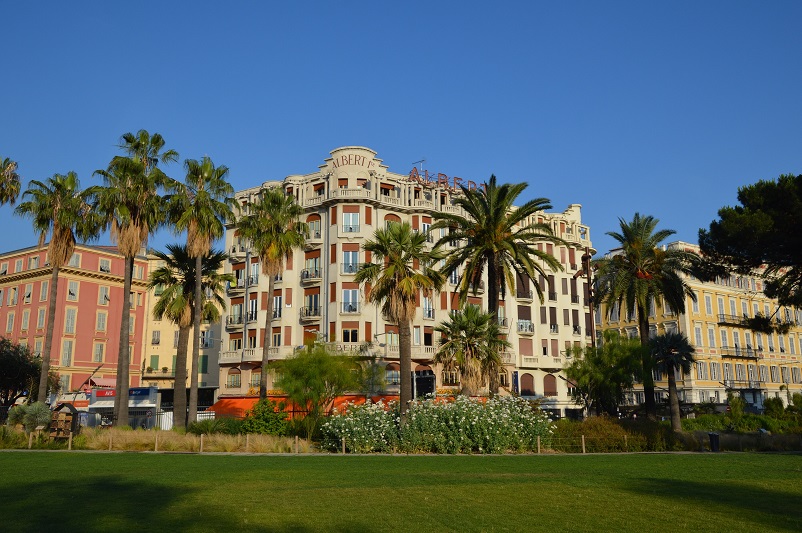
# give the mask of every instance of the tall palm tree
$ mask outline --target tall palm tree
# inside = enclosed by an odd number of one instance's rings
[[[668,304],[676,313],[685,313],[685,297],[689,296],[695,302],[696,296],[682,276],[692,274],[699,257],[692,252],[674,248],[664,249],[659,244],[676,232],[670,229],[656,230],[659,219],[635,213],[631,223],[619,218],[620,232],[607,232],[621,245],[620,249],[596,261],[597,272],[596,277],[597,283],[596,298],[607,305],[607,311],[610,316],[616,307],[630,315],[637,314],[641,344],[646,347],[649,341],[649,308],[652,301],[657,305]],[[653,417],[656,412],[652,371],[653,363],[648,351],[644,349],[642,358],[645,405],[647,416]]]
[[[399,325],[400,381],[400,402],[403,415],[412,399],[411,364],[411,324],[415,315],[416,300],[422,291],[424,296],[440,290],[445,280],[444,274],[432,266],[443,257],[439,250],[427,250],[427,236],[421,233],[413,232],[409,223],[391,223],[385,228],[377,229],[373,238],[363,243],[363,249],[372,254],[371,261],[361,264],[355,276],[356,283],[372,285],[366,293],[366,300],[380,306],[385,319]]]
[[[434,362],[442,364],[445,370],[459,370],[463,394],[472,395],[477,393],[485,379],[490,380],[491,376],[497,375],[501,366],[500,351],[512,346],[507,340],[500,338],[500,329],[498,323],[491,314],[482,312],[478,306],[468,304],[461,312],[451,311],[449,318],[434,329],[442,335],[439,348],[434,357]]]
[[[681,431],[681,417],[675,372],[679,370],[686,374],[690,372],[694,359],[695,349],[684,335],[677,333],[666,333],[655,337],[650,340],[650,350],[657,368],[662,372],[666,373],[668,380],[669,400],[672,429],[676,431]]]
[[[546,276],[545,267],[555,271],[563,270],[559,261],[547,252],[537,249],[536,242],[565,243],[554,235],[548,225],[532,219],[534,214],[552,208],[547,198],[535,198],[516,208],[514,204],[519,195],[527,188],[527,183],[498,185],[495,176],[491,175],[490,179],[482,188],[474,189],[461,188],[463,194],[454,199],[454,203],[464,211],[465,215],[439,212],[434,214],[435,222],[431,229],[445,228],[450,231],[436,242],[438,247],[448,244],[456,248],[447,257],[443,272],[447,275],[454,273],[462,265],[466,266],[458,281],[461,304],[465,303],[469,291],[477,292],[486,269],[488,284],[488,311],[497,319],[499,297],[504,298],[508,287],[515,287],[515,275],[533,282],[536,291],[542,301],[541,288],[535,281],[537,274]]]
[[[259,198],[245,207],[246,214],[239,219],[237,226],[240,236],[250,242],[261,263],[262,273],[268,277],[267,310],[265,321],[262,357],[262,368],[260,384],[260,398],[267,398],[267,368],[272,337],[273,297],[275,278],[282,270],[292,251],[303,247],[305,242],[308,229],[306,224],[299,221],[304,209],[297,204],[292,196],[286,195],[281,188],[269,188],[261,191]],[[249,275],[250,265],[245,265],[245,276]],[[243,337],[243,346],[248,341]],[[249,302],[243,302],[246,309]]]
[[[188,419],[184,415],[187,411],[186,381],[187,375],[186,363],[189,339],[195,316],[214,322],[220,319],[220,310],[225,308],[225,301],[222,295],[225,281],[233,281],[233,275],[219,273],[227,256],[224,252],[212,250],[202,257],[201,275],[202,289],[200,300],[195,293],[197,267],[195,258],[191,257],[187,246],[167,245],[168,253],[157,251],[153,254],[165,263],[151,273],[148,285],[149,290],[160,286],[162,292],[153,308],[154,319],[166,318],[179,327],[179,333],[175,367],[174,388],[174,423],[176,427],[185,427]],[[196,313],[195,301],[202,301],[202,313]],[[197,384],[197,365],[193,365],[192,372],[196,374],[195,380]],[[199,344],[200,335],[198,333],[195,344]]]
[[[224,220],[233,220],[232,206],[236,204],[232,197],[234,189],[226,179],[229,168],[223,165],[216,167],[209,156],[204,156],[200,162],[192,159],[185,160],[186,177],[184,183],[170,199],[176,231],[187,231],[187,251],[195,260],[195,301],[201,301],[202,281],[202,258],[207,256],[214,241],[222,237],[225,231]],[[197,371],[200,349],[199,343],[201,318],[199,313],[194,313],[193,338],[192,369],[190,381],[189,421],[194,422],[197,417],[198,375]]]
[[[160,162],[170,162],[178,158],[174,150],[162,151],[164,142],[159,134],[150,135],[141,129],[135,137],[130,133],[123,135],[121,147],[130,157],[115,156],[105,170],[98,170],[94,173],[104,179],[104,187],[92,187],[92,194],[97,198],[98,212],[110,227],[112,239],[125,259],[123,298],[114,414],[115,424],[128,425],[128,403],[130,354],[129,349],[130,294],[135,256],[146,243],[149,235],[166,221],[166,204],[160,193],[163,188],[168,191],[175,189],[175,182],[165,175],[156,165]]]
[[[86,191],[81,191],[78,176],[73,172],[69,172],[65,175],[55,174],[44,182],[33,180],[23,195],[23,202],[16,207],[15,214],[32,219],[34,228],[39,234],[39,247],[43,247],[49,234],[48,261],[52,269],[49,287],[48,312],[45,340],[43,349],[41,374],[38,391],[38,398],[41,402],[46,399],[57,303],[57,287],[60,268],[68,262],[73,254],[77,238],[85,241],[95,239],[99,232],[100,225],[89,204],[90,198]]]
[[[14,204],[20,192],[21,184],[20,177],[17,171],[17,163],[8,158],[3,158],[0,162],[0,205],[7,203]]]

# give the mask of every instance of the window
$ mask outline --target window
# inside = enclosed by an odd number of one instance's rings
[[[344,343],[354,343],[359,342],[359,329],[347,328],[342,330],[342,338]]]
[[[771,377],[771,381],[774,383],[780,382],[779,381],[778,366],[771,366],[770,369]]]
[[[26,309],[23,312],[21,324],[21,330],[24,331],[28,330],[29,324],[30,314],[30,310]]]
[[[698,293],[694,292],[694,296],[695,296],[692,301],[692,309],[693,313],[698,313],[699,311]]]
[[[3,304],[3,290],[4,289],[0,288],[0,306],[4,305]]]
[[[420,345],[421,343],[421,330],[420,326],[414,326],[413,329],[413,344],[416,345]]]
[[[344,251],[343,254],[343,273],[349,274],[354,273],[358,270],[359,262],[358,251]]]
[[[79,283],[78,281],[68,281],[67,301],[78,301]]]
[[[230,369],[227,376],[226,385],[227,388],[239,388],[241,385],[241,373],[239,369]]]
[[[63,374],[65,375],[60,375],[59,380],[59,385],[61,390],[66,392],[70,390],[70,381],[71,375],[69,374]]]
[[[355,313],[359,311],[358,289],[344,289],[342,292],[342,313]]]
[[[8,333],[12,333],[13,329],[14,321],[14,312],[10,312],[7,317],[6,332]]]
[[[18,288],[14,287],[9,289],[8,296],[8,305],[16,305],[18,300],[17,297]]]
[[[6,275],[8,272],[8,263],[6,262],[7,263],[2,263],[2,265],[0,265],[0,275]]]
[[[450,386],[459,385],[460,382],[459,377],[459,372],[452,370],[443,370],[441,376],[443,385]]]
[[[396,365],[391,364],[386,367],[385,378],[387,385],[400,385],[400,371]]]
[[[721,347],[723,348],[727,348],[728,346],[728,341],[727,334],[726,330],[722,330],[720,331],[721,341]]]
[[[135,332],[135,316],[130,316],[129,319],[129,335],[133,335]]]
[[[77,268],[80,267],[81,255],[77,253],[73,253],[68,263],[68,266]]]
[[[715,362],[711,362],[710,365],[710,376],[711,380],[716,381],[720,380],[720,363]]]
[[[272,346],[281,346],[281,333],[279,332],[274,332],[272,335]],[[251,337],[254,338],[255,340],[255,337]]]
[[[46,308],[39,308],[37,311],[37,328],[41,329],[45,327]]]
[[[77,309],[73,308],[67,308],[65,314],[65,319],[64,334],[75,334],[76,330],[77,314]]]
[[[251,372],[250,385],[251,388],[258,388],[260,387],[261,377],[261,371],[258,369],[256,369]]]
[[[104,361],[103,360],[105,344],[101,343],[95,343],[93,351],[93,362],[99,363]]]
[[[792,367],[792,371],[793,383],[797,384],[801,382],[802,382],[802,376],[800,373],[800,368],[798,367]]]
[[[111,271],[111,263],[109,259],[100,259],[99,262],[99,271],[105,273],[110,273]]]
[[[705,295],[705,307],[706,313],[707,315],[711,315],[713,314],[712,305],[712,299],[710,295]]]
[[[768,382],[768,370],[766,366],[764,365],[760,365],[759,370],[760,375],[760,379],[763,383]]]
[[[109,295],[109,286],[100,286],[98,292],[98,305],[108,305],[110,300]]]
[[[67,367],[71,366],[73,349],[73,340],[69,339],[65,339],[62,344],[62,349],[61,366]]]
[[[321,221],[318,219],[312,220],[307,222],[309,233],[309,237],[312,238],[317,239],[321,238]]]
[[[27,304],[31,303],[32,297],[33,285],[31,284],[26,284],[25,286],[24,299],[24,303]]]
[[[768,333],[767,338],[769,350],[771,352],[775,352],[774,339],[773,335],[769,334]]]
[[[46,301],[48,300],[48,296],[49,282],[47,281],[43,281],[41,282],[40,291],[40,296],[39,301],[41,302]]]
[[[15,273],[22,272],[23,270],[23,261],[22,259],[18,259],[16,260],[15,261]]]
[[[96,318],[96,331],[103,332],[101,331],[106,331],[107,317],[107,312],[98,312]]]
[[[744,370],[744,365],[742,364],[736,364],[735,367],[736,379],[740,381],[742,381],[746,378]]]
[[[725,381],[733,380],[732,379],[732,364],[730,363],[723,363],[723,376]]]
[[[697,379],[702,380],[708,380],[708,368],[707,363],[703,361],[699,361],[697,364]]]
[[[273,318],[280,318],[282,315],[282,295],[277,295],[279,296],[274,296],[273,301]]]
[[[434,311],[432,299],[429,297],[423,297],[423,318],[430,319],[434,319]]]
[[[697,347],[699,347],[703,346],[702,341],[702,331],[700,326],[695,326],[694,330],[695,332],[695,342]]]
[[[151,344],[156,345],[160,344],[160,330],[153,330],[152,333],[152,337]]]
[[[343,213],[343,232],[349,233],[350,232],[359,232],[359,213]]]
[[[782,380],[782,382],[786,384],[790,382],[789,377],[789,368],[786,366],[781,366],[780,369]]]
[[[41,338],[36,338],[34,342],[34,355],[39,356],[41,356],[43,344],[43,339]]]

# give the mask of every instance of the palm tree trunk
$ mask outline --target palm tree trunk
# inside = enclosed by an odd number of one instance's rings
[[[48,313],[45,339],[42,356],[42,365],[37,397],[37,401],[45,402],[47,398],[47,394],[49,378],[50,363],[55,322],[57,299],[57,291],[59,268],[54,265],[52,271],[49,289]]]
[[[412,380],[411,338],[411,325],[409,320],[401,320],[399,323],[399,344],[400,366],[400,408],[403,422],[410,403],[413,399]]]
[[[193,343],[191,367],[188,422],[191,423],[197,421],[198,381],[198,371],[200,348],[200,329],[203,307],[202,282],[202,266],[203,256],[199,254],[195,259],[195,286],[193,308]]]
[[[129,343],[130,303],[130,295],[134,263],[134,257],[125,257],[124,281],[118,356],[114,410],[114,424],[118,426],[129,426],[129,364],[130,360]]]
[[[188,343],[191,330],[190,326],[180,326],[176,356],[174,382],[173,423],[175,428],[185,428],[187,425],[187,389],[186,385],[187,377],[187,371],[186,367],[188,348]]]
[[[488,278],[488,286],[487,290],[488,298],[488,313],[492,314],[492,319],[495,324],[498,324],[498,304],[500,295],[499,272],[499,266],[495,258],[491,258],[488,262],[488,268],[487,272]],[[488,376],[489,385],[489,389],[492,394],[498,394],[499,386],[498,375],[497,371]]]
[[[640,340],[643,348],[642,352],[643,386],[645,401],[646,416],[652,419],[656,417],[655,389],[652,371],[654,366],[652,355],[647,348],[649,344],[649,327],[648,310],[639,305],[637,306]]]
[[[272,272],[267,274],[268,278],[268,292],[266,314],[262,356],[262,366],[260,378],[260,383],[259,396],[261,400],[267,398],[267,374],[270,349],[272,338],[273,295],[275,280],[275,276]]]
[[[668,368],[668,378],[669,400],[671,419],[671,423],[673,431],[678,432],[682,432],[681,417],[675,373],[674,368]]]

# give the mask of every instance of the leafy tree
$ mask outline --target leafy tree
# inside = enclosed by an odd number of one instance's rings
[[[0,336],[0,405],[7,406],[13,405],[16,400],[29,394],[34,394],[40,377],[41,367],[41,360],[34,358],[28,347],[22,346]]]
[[[312,437],[321,419],[330,413],[334,400],[346,391],[358,389],[361,382],[358,362],[352,357],[333,353],[323,344],[314,342],[287,359],[274,362],[277,374],[276,386],[286,393],[289,400],[304,413],[303,425],[308,439]]]
[[[631,315],[637,315],[641,343],[645,348],[649,341],[649,309],[651,301],[660,306],[664,302],[681,315],[685,310],[685,296],[695,301],[696,297],[681,274],[693,274],[699,259],[696,254],[675,248],[663,249],[659,244],[676,232],[670,229],[656,230],[659,219],[635,213],[631,223],[619,218],[620,232],[606,233],[620,243],[621,248],[594,262],[597,267],[597,300],[606,304],[608,316],[616,308]],[[653,361],[647,349],[642,354],[642,371],[646,412],[649,417],[654,417],[656,410],[652,372]]]
[[[718,212],[718,219],[711,222],[709,229],[699,229],[699,248],[709,262],[713,274],[725,275],[730,271],[741,273],[751,273],[760,272],[766,281],[764,292],[769,298],[777,298],[780,305],[802,307],[802,175],[780,175],[776,180],[764,180],[738,189],[738,201],[740,205],[722,207]]]
[[[172,150],[163,150],[165,140],[158,134],[150,135],[146,130],[140,130],[136,135],[129,133],[123,134],[121,147],[128,157],[115,156],[105,170],[98,170],[94,173],[103,179],[104,186],[90,188],[97,201],[97,213],[103,218],[105,225],[111,229],[111,237],[125,259],[123,297],[114,414],[115,425],[128,426],[128,404],[130,355],[129,350],[130,294],[135,257],[147,242],[148,236],[166,221],[167,206],[161,194],[162,190],[173,191],[177,185],[156,166],[159,162],[166,163],[178,160],[178,154]]]
[[[763,400],[763,407],[765,415],[779,419],[785,418],[785,408],[783,403],[780,398],[776,398],[768,397]]]
[[[505,349],[511,347],[510,343],[501,337],[498,322],[491,313],[483,313],[477,305],[467,305],[461,312],[451,311],[448,319],[434,329],[441,334],[440,346],[434,357],[435,363],[441,363],[446,370],[459,370],[461,378],[462,393],[466,395],[476,395],[485,380],[498,373],[501,366],[500,352]]]
[[[14,204],[19,194],[21,186],[20,176],[17,172],[17,163],[8,158],[2,158],[0,161],[0,206],[7,203]]]
[[[247,411],[241,427],[243,432],[248,433],[267,434],[277,436],[284,436],[288,434],[289,430],[289,425],[287,413],[283,409],[284,405],[278,405],[269,399],[265,398],[258,401],[251,410]]]
[[[304,209],[297,204],[292,196],[286,195],[281,188],[269,188],[261,191],[258,200],[244,207],[246,214],[239,219],[237,226],[240,236],[250,242],[262,265],[262,273],[268,277],[268,289],[267,294],[272,295],[274,290],[275,278],[282,270],[293,250],[303,248],[308,230],[306,224],[299,221]],[[273,297],[268,297],[267,302],[267,310],[265,318],[260,386],[260,400],[267,397],[267,369],[272,338]],[[245,276],[250,275],[250,265],[246,265]],[[248,341],[244,338],[243,345]]]
[[[69,172],[65,175],[55,174],[44,182],[32,180],[23,195],[23,200],[15,210],[15,214],[32,219],[34,230],[39,233],[39,247],[43,247],[49,235],[47,258],[52,270],[49,284],[48,311],[37,398],[44,401],[47,396],[48,380],[50,366],[57,302],[59,270],[69,261],[73,254],[77,238],[85,241],[97,238],[101,224],[90,204],[92,200],[89,191],[81,191],[78,176],[73,172]]]
[[[665,333],[650,339],[650,347],[652,356],[658,369],[667,375],[669,395],[669,401],[672,429],[676,431],[682,431],[680,407],[675,374],[679,370],[686,374],[690,372],[694,359],[695,349],[683,334],[675,333]]]
[[[170,199],[175,219],[175,231],[187,231],[187,249],[189,256],[195,258],[195,272],[194,301],[202,301],[203,258],[208,256],[214,241],[222,237],[225,231],[224,221],[233,219],[232,207],[235,203],[232,197],[234,189],[226,179],[228,175],[228,167],[222,166],[216,167],[209,156],[204,156],[201,161],[189,159],[185,161],[186,177],[184,183]],[[193,334],[194,339],[191,366],[189,411],[188,416],[190,422],[195,422],[197,414],[199,342],[200,337],[201,313],[194,313]]]
[[[413,232],[409,223],[391,223],[385,228],[375,230],[374,237],[363,244],[363,249],[371,254],[371,261],[361,264],[355,276],[355,282],[365,286],[366,300],[380,306],[386,320],[398,324],[399,335],[400,383],[400,404],[402,415],[405,414],[412,397],[411,364],[411,325],[416,309],[416,302],[421,293],[425,296],[440,290],[445,280],[444,275],[432,265],[443,257],[437,250],[427,251],[427,238],[425,234]]]
[[[195,315],[215,323],[220,319],[220,309],[225,309],[225,301],[223,297],[223,288],[226,281],[233,281],[233,276],[221,273],[223,264],[227,258],[226,254],[220,251],[211,250],[202,258],[201,273],[202,290],[201,295],[202,313],[195,313],[196,260],[190,256],[186,246],[172,244],[167,246],[168,253],[157,251],[153,254],[165,264],[151,272],[148,289],[162,288],[162,292],[158,297],[153,309],[154,318],[158,320],[166,318],[179,327],[179,331],[174,382],[174,424],[180,428],[185,427],[186,418],[177,414],[187,412],[186,382],[187,374],[186,364],[189,338]],[[197,375],[197,365],[193,365],[192,371]],[[197,335],[195,344],[199,345],[200,335]]]
[[[617,416],[619,406],[623,400],[625,391],[633,386],[634,376],[639,376],[641,371],[641,353],[644,349],[638,341],[623,337],[613,330],[603,332],[603,342],[598,346],[589,346],[573,349],[573,361],[565,368],[564,373],[573,384],[572,395],[575,401],[589,410],[595,410],[596,414],[606,413],[611,416]]]
[[[459,277],[460,302],[464,304],[469,292],[477,293],[486,269],[488,284],[488,311],[497,319],[499,299],[505,297],[507,287],[515,287],[515,275],[533,282],[537,294],[542,298],[540,286],[534,282],[538,274],[546,276],[545,266],[554,271],[562,270],[560,263],[550,254],[536,248],[537,242],[565,243],[562,239],[554,236],[548,224],[536,222],[534,215],[552,207],[547,198],[535,198],[516,208],[515,201],[528,185],[527,183],[497,185],[495,176],[491,175],[490,180],[481,187],[473,190],[461,187],[462,195],[455,198],[453,203],[464,211],[465,215],[439,212],[434,214],[435,222],[431,229],[445,228],[450,231],[437,242],[438,247],[448,244],[454,247],[453,252],[448,256],[443,271],[448,276],[464,264],[464,271]]]

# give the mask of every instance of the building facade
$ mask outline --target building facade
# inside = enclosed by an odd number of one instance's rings
[[[476,188],[476,183],[416,169],[407,174],[393,173],[368,147],[339,147],[312,173],[288,176],[282,181],[269,182],[235,193],[241,206],[253,201],[263,188],[280,187],[304,208],[303,221],[310,227],[305,249],[294,252],[271,295],[257,259],[231,224],[226,231],[226,246],[231,258],[227,268],[237,279],[228,289],[229,310],[225,320],[220,367],[221,396],[244,396],[258,393],[268,298],[273,298],[274,310],[269,326],[271,359],[284,359],[307,342],[320,339],[342,352],[356,352],[366,343],[386,368],[387,393],[398,392],[398,326],[384,320],[378,307],[365,302],[362,289],[353,279],[360,263],[371,260],[361,245],[388,222],[408,222],[415,231],[428,232],[437,212],[459,213],[452,200],[460,193],[459,184]],[[537,280],[545,296],[542,304],[527,280],[519,280],[499,303],[499,323],[513,348],[501,355],[505,366],[499,377],[504,391],[542,399],[543,407],[561,415],[576,407],[570,399],[566,380],[560,379],[568,348],[588,342],[592,328],[586,281],[580,276],[582,255],[592,252],[589,228],[581,222],[581,206],[572,203],[564,212],[537,214],[537,221],[548,223],[556,235],[567,241],[566,247],[543,243],[537,246],[555,256],[564,269]],[[436,374],[437,389],[458,388],[459,374],[441,370],[432,361],[439,342],[433,328],[448,318],[449,311],[458,309],[456,288],[457,276],[451,276],[440,294],[420,297],[412,331],[413,368],[416,372]],[[486,295],[481,291],[467,300],[486,309]],[[430,243],[436,242],[444,233],[430,234]]]
[[[54,331],[49,368],[59,374],[62,394],[85,388],[91,383],[115,386],[122,312],[130,313],[129,333],[131,386],[139,386],[147,303],[146,280],[149,267],[144,257],[136,257],[132,284],[130,309],[122,310],[124,258],[112,247],[82,245],[78,244],[69,263],[59,271]],[[42,355],[47,324],[47,311],[52,270],[47,260],[47,248],[32,247],[0,254],[0,334],[11,340],[27,346],[37,355]]]
[[[724,404],[730,391],[740,396],[755,410],[761,410],[766,397],[780,397],[787,406],[793,393],[802,392],[802,310],[778,306],[777,301],[764,296],[761,277],[732,275],[712,282],[702,282],[692,277],[684,278],[696,296],[696,302],[686,296],[686,312],[679,314],[669,308],[652,304],[649,311],[650,336],[670,332],[683,333],[695,348],[696,362],[690,374],[676,373],[680,401],[688,403],[710,402]],[[615,306],[612,310],[603,305],[596,318],[601,329],[615,329],[633,339],[639,336],[637,320]],[[785,332],[769,334],[752,330],[750,320],[758,315],[769,318]],[[656,398],[658,402],[667,399],[667,377],[655,371]],[[628,396],[627,403],[631,405],[642,404],[644,400],[642,386],[638,385]],[[680,242],[667,245],[699,253],[698,245]]]

